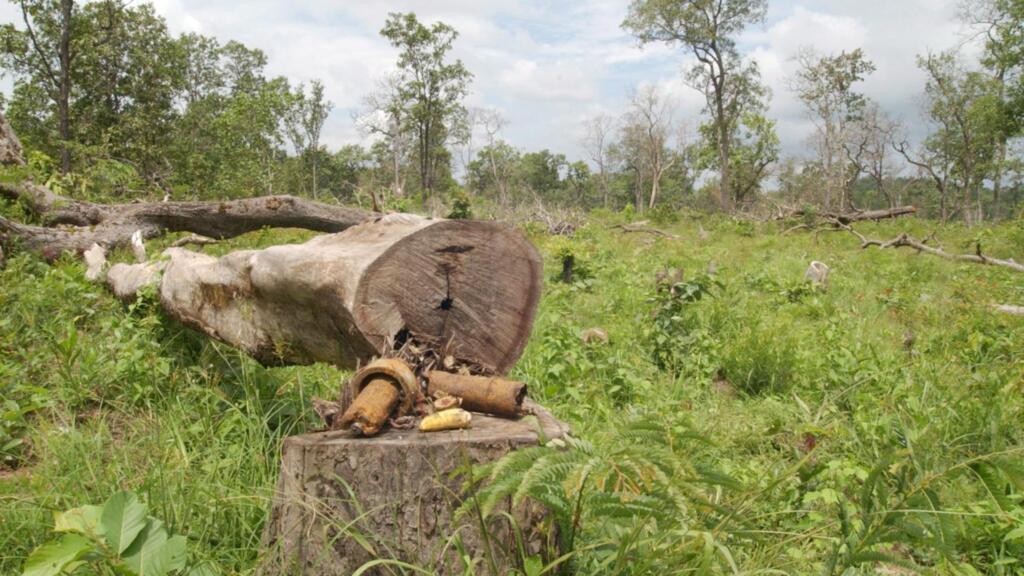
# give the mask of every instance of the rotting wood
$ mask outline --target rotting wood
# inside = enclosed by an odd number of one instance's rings
[[[170,232],[188,232],[216,239],[227,239],[267,227],[306,229],[321,232],[340,232],[358,224],[379,219],[381,214],[283,195],[210,202],[146,202],[127,204],[98,204],[65,198],[37,184],[25,183],[17,185],[0,184],[0,197],[22,200],[44,220],[45,226],[33,226],[22,224],[0,217],[0,232],[20,239],[25,247],[40,254],[48,260],[54,260],[64,253],[79,254],[96,243],[108,248],[130,245],[132,235],[138,232],[142,239],[148,240]]]
[[[877,221],[901,217],[916,214],[917,210],[914,206],[908,205],[886,209],[847,212],[842,213],[827,211],[810,211],[800,208],[789,209],[782,211],[775,216],[774,220],[783,220],[808,216],[814,217],[827,221],[836,221],[843,224],[849,224],[867,221]]]
[[[485,413],[507,418],[516,418],[522,414],[522,405],[527,393],[527,384],[502,378],[456,374],[435,370],[428,373],[427,394],[433,396],[438,393],[444,393],[461,398],[463,408],[471,411]]]
[[[337,423],[340,428],[348,429],[362,436],[372,436],[377,434],[387,422],[399,403],[401,394],[398,388],[393,381],[383,378],[374,378],[362,390]]]
[[[176,240],[171,245],[171,247],[184,247],[190,245],[201,246],[217,244],[219,241],[215,239],[200,235],[194,234],[190,234]]]
[[[20,141],[4,115],[0,112],[0,164],[21,166],[25,164],[22,145]]]

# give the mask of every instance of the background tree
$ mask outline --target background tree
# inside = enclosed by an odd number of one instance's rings
[[[718,154],[719,186],[719,203],[722,209],[730,209],[734,200],[730,177],[732,145],[741,120],[752,101],[757,101],[757,66],[744,63],[737,50],[735,39],[748,25],[763,21],[767,7],[767,0],[633,0],[623,26],[637,37],[642,44],[657,41],[687,46],[698,60],[687,76],[689,83],[704,95],[707,104],[706,111],[710,116],[710,129],[706,131]]]
[[[847,154],[847,148],[851,124],[861,116],[866,103],[864,96],[851,88],[876,69],[874,64],[867,60],[860,49],[835,55],[823,56],[806,47],[797,56],[798,70],[791,82],[791,88],[807,108],[816,130],[814,137],[820,163],[825,174],[825,187],[822,202],[825,209],[850,209],[849,186],[851,182],[849,170],[851,164]]]
[[[669,154],[669,143],[674,120],[674,106],[669,100],[658,93],[656,87],[648,84],[635,92],[630,100],[630,106],[622,121],[629,124],[638,139],[639,152],[642,156],[642,163],[647,172],[647,179],[650,183],[650,193],[646,208],[653,209],[658,198],[662,178],[678,158]]]
[[[749,111],[741,118],[740,128],[734,135],[734,141],[730,146],[731,150],[730,159],[731,165],[728,171],[730,179],[729,187],[732,192],[735,204],[745,204],[752,201],[762,190],[762,186],[770,174],[769,168],[778,160],[780,143],[775,131],[775,122],[757,112]],[[704,165],[715,167],[719,159],[710,146],[705,145]],[[707,132],[711,127],[705,124],[702,128]]]
[[[318,168],[320,152],[320,139],[323,126],[333,107],[333,102],[325,99],[323,83],[319,80],[313,80],[310,85],[310,91],[308,97],[301,83],[297,88],[291,108],[288,112],[286,119],[289,134],[293,144],[303,160],[308,160],[311,166],[312,186],[312,193],[314,198],[318,198]]]
[[[520,167],[521,158],[519,151],[503,140],[497,139],[484,146],[478,151],[475,159],[470,163],[467,175],[467,184],[484,196],[494,200],[503,207],[510,207],[513,202],[513,191],[516,187],[515,183],[521,172]]]
[[[899,144],[896,149],[909,162],[931,178],[939,191],[941,219],[946,220],[961,212],[967,225],[984,219],[983,195],[985,183],[991,173],[998,138],[993,135],[1004,128],[1006,119],[1004,106],[998,82],[982,72],[965,70],[954,54],[947,53],[939,55],[929,55],[919,58],[919,65],[929,75],[926,88],[925,113],[933,129],[923,143],[921,152],[915,156],[906,143]]]
[[[423,202],[432,194],[438,179],[437,171],[446,166],[449,156],[445,147],[456,123],[463,120],[466,111],[461,101],[466,96],[472,75],[459,60],[449,64],[445,59],[459,33],[450,26],[439,21],[428,27],[419,22],[413,13],[392,13],[380,33],[400,50],[398,65],[401,76],[400,92],[407,117],[413,127],[417,144],[417,159],[419,166],[419,182]]]
[[[389,179],[392,194],[395,199],[404,197],[405,183],[405,176],[403,168],[407,160],[410,146],[411,127],[408,123],[402,89],[402,76],[393,72],[379,79],[375,90],[366,95],[363,100],[363,111],[358,115],[357,124],[364,133],[381,137],[388,152],[386,164],[391,168]]]
[[[61,172],[67,174],[71,168],[72,114],[72,68],[85,43],[80,9],[73,0],[21,0],[20,5],[24,29],[17,29],[14,24],[5,24],[2,29],[4,68],[15,75],[16,91],[20,88],[24,102],[41,94],[55,108],[57,141],[59,149]]]
[[[903,205],[903,186],[898,186],[896,180],[900,167],[895,161],[895,152],[893,147],[898,141],[898,135],[902,128],[901,124],[889,116],[877,103],[869,101],[858,118],[851,127],[846,146],[846,156],[852,167],[851,173],[857,175],[863,174],[871,181],[877,194],[884,198],[887,208],[894,208]]]
[[[584,135],[581,142],[589,157],[597,169],[596,177],[602,200],[602,206],[608,209],[610,194],[610,174],[612,167],[612,159],[610,155],[610,148],[615,126],[614,118],[606,114],[600,114],[586,120],[584,124]]]

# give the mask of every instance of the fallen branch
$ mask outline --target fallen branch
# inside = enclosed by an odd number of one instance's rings
[[[787,211],[781,211],[775,216],[775,220],[783,220],[811,215],[827,221],[835,221],[846,225],[858,222],[869,221],[877,221],[915,214],[918,210],[913,206],[903,206],[888,209],[861,211],[842,213],[823,211],[818,212],[801,209],[791,209]]]
[[[45,226],[28,226],[0,218],[0,231],[21,238],[27,247],[40,253],[51,260],[66,252],[81,253],[95,244],[110,248],[130,245],[132,234],[138,231],[143,239],[150,239],[171,232],[188,232],[216,239],[227,239],[266,227],[283,228],[298,228],[322,232],[339,232],[360,223],[377,219],[380,215],[374,212],[323,203],[285,195],[205,202],[149,202],[126,204],[99,204],[68,199],[34,183],[0,184],[0,196],[21,201],[44,222]]]
[[[994,309],[1000,312],[1013,315],[1024,316],[1024,306],[1008,305],[993,305]]]
[[[650,221],[640,221],[630,224],[620,224],[611,226],[611,229],[619,229],[627,233],[645,233],[670,239],[678,239],[678,236],[658,229],[647,226]]]
[[[170,247],[184,247],[190,245],[200,246],[217,244],[219,241],[215,239],[204,236],[194,234],[190,234],[173,242]]]
[[[887,241],[867,238],[848,225],[842,227],[861,239],[861,248],[865,249],[871,246],[876,246],[882,249],[908,247],[920,252],[929,254],[953,261],[974,263],[1002,267],[1024,273],[1024,264],[1019,263],[1012,259],[1002,259],[992,258],[983,254],[980,244],[976,245],[976,250],[974,254],[954,254],[932,246],[928,246],[925,242],[916,240],[907,233],[903,233],[891,240]]]

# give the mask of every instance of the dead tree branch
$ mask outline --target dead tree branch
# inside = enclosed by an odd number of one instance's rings
[[[862,249],[874,246],[884,249],[891,248],[909,247],[920,253],[925,253],[952,261],[973,263],[1007,268],[1024,274],[1024,264],[1019,263],[1012,259],[1001,259],[989,257],[983,253],[980,244],[976,245],[975,254],[955,254],[936,247],[930,246],[923,242],[915,239],[905,232],[891,240],[885,241],[874,239],[870,239],[861,234],[848,225],[843,225],[843,229],[849,231],[860,239]]]
[[[650,221],[641,221],[631,224],[620,224],[611,226],[611,229],[619,229],[626,233],[644,233],[666,238],[671,239],[679,239],[677,235],[658,229],[647,226]]]

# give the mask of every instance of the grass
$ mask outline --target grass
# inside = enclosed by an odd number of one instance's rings
[[[674,240],[610,230],[616,215],[603,215],[569,239],[529,232],[545,257],[547,283],[531,342],[512,375],[528,382],[532,393],[600,454],[614,449],[639,421],[656,422],[668,429],[692,431],[709,442],[668,446],[691,467],[716,470],[734,481],[700,493],[733,510],[728,531],[703,528],[715,515],[612,518],[594,509],[583,516],[572,569],[589,573],[739,572],[750,573],[875,573],[871,553],[886,553],[934,573],[1020,574],[1024,569],[1024,505],[1008,463],[1024,461],[1024,319],[994,312],[990,303],[1024,304],[1024,282],[1013,272],[900,251],[861,250],[851,234],[780,234],[782,226],[706,218],[662,226],[681,237]],[[102,501],[121,488],[139,492],[153,514],[187,537],[192,558],[215,561],[227,573],[250,573],[258,560],[260,534],[277,474],[280,438],[316,426],[308,398],[334,394],[346,375],[324,367],[266,369],[163,318],[150,298],[126,307],[84,279],[81,264],[67,260],[51,266],[19,254],[0,273],[0,445],[5,468],[0,477],[0,574],[17,574],[27,553],[48,538],[54,511]],[[922,238],[934,229],[947,250],[969,252],[978,231],[907,220],[857,227],[868,236],[888,238],[905,229]],[[658,294],[654,277],[668,267],[683,269],[683,284],[698,282],[713,263],[715,285],[699,300],[674,304]],[[1000,257],[1024,256],[1024,223],[1012,222],[984,229],[985,252]],[[265,231],[208,249],[214,252],[299,240],[305,233]],[[821,260],[833,268],[828,291],[807,290],[801,279],[810,260]],[[556,281],[566,252],[588,272],[572,285]],[[610,343],[582,343],[579,333],[595,326],[608,331]],[[697,535],[719,547],[707,563],[694,550]],[[606,548],[612,538],[632,543],[616,563]],[[941,511],[919,512],[923,497],[941,502]]]

